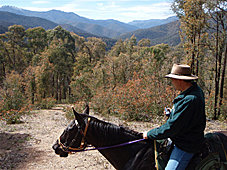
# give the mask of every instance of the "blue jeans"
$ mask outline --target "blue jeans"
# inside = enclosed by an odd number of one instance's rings
[[[166,170],[184,170],[187,166],[189,162],[193,156],[194,155],[193,153],[189,153],[184,151],[180,149],[174,145],[174,147],[169,160],[165,169]]]

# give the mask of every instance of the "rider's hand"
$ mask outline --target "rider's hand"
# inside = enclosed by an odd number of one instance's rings
[[[143,139],[147,139],[147,132],[149,131],[145,131],[144,133],[143,131]]]
[[[164,111],[164,115],[168,117],[169,117],[171,112],[171,108],[165,108]]]

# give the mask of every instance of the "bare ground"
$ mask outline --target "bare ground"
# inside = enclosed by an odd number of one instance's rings
[[[60,157],[54,153],[52,146],[57,139],[61,134],[69,122],[65,117],[65,113],[63,112],[61,107],[50,110],[42,110],[34,111],[29,115],[23,116],[23,123],[19,124],[11,125],[7,125],[3,122],[0,122],[0,169],[16,169],[21,170],[27,169],[31,170],[40,169],[44,170],[55,169],[68,169],[66,170],[75,169],[79,170],[108,169],[114,169],[104,157],[97,151],[93,151],[83,152],[71,155],[66,158]],[[97,115],[92,115],[109,122],[126,126],[134,130],[142,132],[143,131],[148,130],[153,127],[157,127],[159,123],[149,122],[151,123],[137,122],[125,122],[113,117],[106,118],[102,118]],[[207,124],[206,132],[212,132],[221,130],[226,131],[227,129],[227,122],[209,121]]]

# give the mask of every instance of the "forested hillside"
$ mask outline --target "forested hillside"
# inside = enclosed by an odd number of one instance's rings
[[[42,18],[36,17],[30,17],[22,15],[18,15],[13,13],[0,11],[0,16],[1,14],[0,21],[0,33],[5,33],[8,29],[8,27],[15,24],[20,25],[21,25],[26,29],[30,28],[39,27],[39,26],[45,29],[45,30],[52,29],[53,29],[59,25],[53,22]],[[116,41],[116,40],[105,37],[103,37],[100,33],[100,36],[89,33],[88,33],[85,31],[71,25],[65,24],[60,24],[61,27],[71,32],[73,32],[80,36],[82,36],[85,38],[89,37],[93,37],[102,38],[102,39],[106,44],[107,42],[107,48],[110,49],[110,48]]]
[[[53,103],[68,103],[79,104],[90,103],[91,108],[98,113],[118,115],[128,120],[149,120],[158,115],[162,115],[164,106],[171,106],[172,100],[176,94],[168,80],[162,77],[169,72],[174,63],[182,63],[191,65],[193,74],[199,77],[198,83],[203,88],[206,99],[206,112],[209,118],[218,119],[226,119],[226,80],[225,78],[227,50],[226,45],[226,21],[225,11],[222,4],[214,4],[206,2],[188,1],[182,6],[176,4],[181,1],[176,1],[174,11],[179,15],[181,24],[180,29],[180,33],[181,43],[177,46],[172,47],[166,44],[159,44],[152,47],[150,39],[144,39],[138,40],[133,36],[124,40],[118,40],[109,51],[106,47],[107,45],[102,39],[93,37],[85,38],[74,33],[67,31],[60,26],[47,30],[41,27],[31,28],[27,29],[20,25],[9,26],[8,31],[0,35],[0,112],[3,119],[9,122],[16,122],[21,114],[26,112],[30,107],[43,108],[51,107]],[[213,32],[208,31],[212,28]]]
[[[137,39],[138,41],[145,38],[150,39],[151,43],[151,45],[157,45],[155,44],[165,43],[170,45],[171,46],[175,46],[179,44],[180,42],[180,37],[179,33],[180,29],[180,23],[179,21],[175,21],[170,23],[154,27],[145,29],[141,29],[128,33],[122,34],[119,38],[123,39],[130,38],[133,34]]]
[[[55,28],[58,24],[48,20],[42,18],[36,17],[32,17],[21,15],[15,14],[13,13],[0,11],[1,18],[0,19],[0,26],[5,28],[3,33],[7,31],[9,26],[16,24],[21,25],[26,29],[40,26],[44,28],[46,30]],[[60,24],[62,27],[71,32],[73,32],[84,37],[99,37],[95,35],[94,35],[71,25],[65,24]]]
[[[45,29],[52,29],[58,25],[58,24],[55,23],[42,18],[34,17],[29,17],[21,15],[13,14],[14,13],[0,11],[0,16],[1,14],[0,21],[6,22],[5,23],[9,22],[10,23],[24,25],[24,27],[28,28],[31,27],[36,27],[41,26]]]
[[[177,18],[179,17],[173,16],[171,17],[169,17],[165,19],[158,19],[142,20],[135,20],[131,22],[128,23],[128,24],[136,26],[141,29],[154,27],[156,26],[163,25],[168,23],[173,22],[179,19]]]

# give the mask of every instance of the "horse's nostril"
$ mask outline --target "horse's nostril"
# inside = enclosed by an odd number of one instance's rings
[[[55,150],[60,146],[57,144],[55,144],[51,147]]]
[[[58,156],[60,154],[58,149],[56,149],[55,152]]]
[[[53,144],[52,149],[54,149],[55,150],[60,147],[59,142],[58,144],[58,140]]]
[[[57,143],[55,143],[52,147],[54,151],[55,149],[55,153],[58,155],[60,155],[60,157],[67,157],[68,155],[68,153],[63,151],[60,147],[61,146]]]
[[[59,157],[67,157],[68,155],[68,153],[61,150],[62,149],[57,148],[55,151],[56,154],[59,155],[61,156]]]

